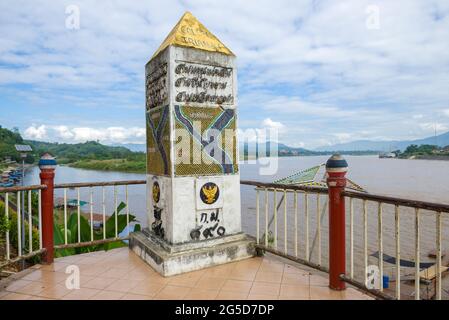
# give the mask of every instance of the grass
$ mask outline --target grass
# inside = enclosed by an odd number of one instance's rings
[[[82,160],[69,164],[70,167],[85,169],[97,170],[112,171],[128,172],[137,173],[146,173],[146,165],[145,161],[139,160],[115,159],[110,160]]]

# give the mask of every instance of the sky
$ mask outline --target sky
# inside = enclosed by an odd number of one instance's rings
[[[72,143],[95,139],[108,144],[145,142],[144,66],[185,11],[189,11],[237,55],[239,125],[242,130],[278,129],[280,141],[291,146],[311,148],[362,139],[379,140],[400,140],[421,138],[449,131],[449,0],[405,0],[291,1],[287,0],[165,1],[88,1],[0,0],[0,125],[9,128],[17,127],[25,138],[31,139]]]

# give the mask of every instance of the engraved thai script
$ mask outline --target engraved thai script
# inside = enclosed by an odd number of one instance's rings
[[[194,88],[213,89],[217,90],[218,89],[226,89],[227,85],[227,82],[213,81],[209,81],[208,79],[204,78],[197,78],[199,77],[192,78],[180,77],[182,78],[178,78],[175,82],[175,86],[178,87],[190,87]]]
[[[176,101],[179,102],[186,102],[209,103],[214,103],[218,104],[229,103],[227,104],[233,103],[233,97],[231,94],[225,95],[220,95],[208,94],[207,92],[195,93],[188,93],[184,91],[180,92],[176,95]]]
[[[178,74],[184,74],[202,76],[210,76],[227,77],[231,77],[232,73],[232,69],[231,68],[227,68],[211,66],[206,66],[188,65],[184,63],[180,63],[182,64],[177,65],[175,69],[175,73]]]
[[[168,98],[167,79],[167,70],[168,66],[166,62],[158,65],[157,66],[154,71],[147,75],[146,80],[146,94],[147,102],[146,100],[147,109],[153,108],[161,105]]]

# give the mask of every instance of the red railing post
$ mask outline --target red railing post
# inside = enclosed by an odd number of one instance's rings
[[[39,161],[40,175],[41,184],[46,186],[46,188],[42,190],[41,194],[42,230],[42,246],[47,250],[43,257],[43,262],[49,264],[53,262],[54,258],[54,242],[53,217],[54,195],[54,182],[56,163],[56,159],[46,152]]]
[[[341,194],[346,185],[346,180],[345,176],[348,168],[348,164],[344,158],[337,154],[327,160],[326,166],[329,201],[329,288],[336,290],[345,290],[345,282],[340,279],[340,275],[345,274],[346,267],[345,236],[345,199]]]

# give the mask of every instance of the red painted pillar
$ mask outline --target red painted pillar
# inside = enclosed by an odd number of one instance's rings
[[[336,290],[344,290],[346,287],[345,282],[340,279],[340,275],[345,273],[346,264],[345,249],[345,199],[341,194],[346,185],[346,179],[345,177],[348,167],[346,160],[337,154],[328,159],[326,164],[327,180],[329,199],[329,288]]]
[[[54,195],[54,182],[56,163],[56,159],[46,152],[39,161],[40,175],[41,184],[47,186],[47,188],[42,190],[41,194],[42,198],[41,200],[42,222],[42,244],[46,251],[43,257],[43,262],[49,264],[53,263],[54,257],[54,242],[53,217]]]

